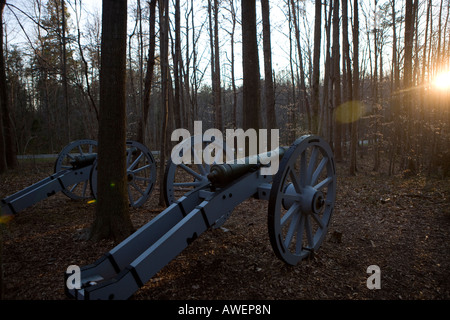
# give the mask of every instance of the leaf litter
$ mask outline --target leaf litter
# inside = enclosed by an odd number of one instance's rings
[[[355,177],[347,176],[345,164],[337,164],[338,187],[336,203],[330,227],[322,247],[314,256],[294,267],[286,265],[277,259],[271,248],[267,228],[267,201],[250,199],[237,206],[222,228],[208,230],[173,260],[130,298],[134,300],[209,300],[213,299],[260,300],[332,300],[400,299],[441,300],[450,299],[450,281],[448,275],[450,268],[450,181],[420,176],[405,177],[374,174],[363,167]],[[32,206],[16,215],[14,219],[2,225],[3,248],[4,298],[8,300],[65,300],[63,275],[70,264],[82,266],[92,263],[115,246],[112,241],[104,240],[95,243],[84,239],[83,232],[92,224],[96,204],[71,200],[59,193]],[[52,164],[21,163],[20,168],[0,176],[0,198],[3,198],[44,178],[52,173]],[[131,208],[132,221],[137,230],[165,208],[158,206],[159,189],[157,184],[148,201],[140,208]],[[381,271],[381,290],[367,289],[367,267],[377,264]]]

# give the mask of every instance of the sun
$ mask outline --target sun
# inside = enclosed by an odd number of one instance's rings
[[[448,72],[443,72],[437,75],[433,81],[433,85],[438,89],[443,90],[449,90],[450,88],[450,71],[446,71]]]

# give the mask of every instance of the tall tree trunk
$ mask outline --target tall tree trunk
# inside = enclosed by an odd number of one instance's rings
[[[102,19],[101,67],[100,74],[100,110],[98,148],[98,181],[97,186],[98,194],[95,219],[91,231],[91,239],[111,238],[119,242],[132,232],[133,228],[128,209],[129,205],[127,193],[126,164],[126,53],[127,27],[127,0],[103,0]]]
[[[194,0],[191,0],[192,16],[191,15],[192,26],[192,30],[193,58],[192,56],[193,64],[193,70],[194,68],[193,75],[192,96],[191,100],[192,106],[192,118],[193,120],[197,120],[198,114],[198,87],[197,70],[196,72],[197,64],[197,43],[198,37],[195,32],[195,21],[194,16],[195,18],[194,9]]]
[[[6,153],[5,137],[3,125],[3,117],[8,115],[4,115],[4,110],[8,101],[7,95],[5,67],[4,63],[3,46],[3,41],[4,37],[3,32],[3,12],[6,0],[0,0],[0,46],[1,44],[0,51],[0,174],[5,172],[7,170]]]
[[[358,0],[353,0],[353,22],[354,20],[353,30],[353,88],[352,92],[353,96],[353,101],[351,111],[351,127],[350,156],[350,162],[349,175],[355,175],[357,171],[357,166],[356,161],[357,157],[356,152],[358,140],[357,132],[359,119],[358,118],[360,112],[359,107],[360,106],[359,101],[360,97],[359,88],[360,85],[359,80],[359,9]]]
[[[18,163],[16,154],[17,150],[15,142],[15,137],[13,125],[10,113],[10,107],[9,105],[10,101],[8,96],[7,85],[5,61],[3,46],[3,38],[4,34],[3,29],[3,10],[6,3],[6,0],[1,0],[0,3],[1,12],[0,13],[0,23],[2,24],[0,28],[0,37],[1,35],[0,44],[0,106],[1,110],[0,111],[3,128],[4,153],[6,162],[8,168],[13,168],[17,167]]]
[[[379,46],[378,39],[380,31],[377,27],[378,16],[377,15],[378,4],[378,0],[374,0],[374,8],[375,12],[374,17],[374,27],[373,31],[374,39],[374,60],[373,83],[373,97],[374,103],[373,112],[375,116],[374,141],[374,164],[373,171],[378,171],[380,163],[379,153],[380,149],[379,144],[380,137],[379,132],[379,110],[378,87],[379,83],[378,78],[378,66]]]
[[[352,76],[349,43],[348,36],[349,38],[348,25],[348,0],[342,0],[342,57],[343,93],[343,102],[346,107],[341,109],[344,117],[344,121],[342,125],[342,129],[343,141],[347,142],[347,133],[350,129],[351,123],[351,111],[349,107],[352,99]],[[346,156],[348,151],[345,143],[343,150]]]
[[[305,71],[303,65],[303,58],[301,45],[300,40],[300,33],[299,29],[298,22],[294,0],[291,0],[292,11],[293,15],[293,21],[297,46],[297,50],[299,63],[300,81],[300,96],[301,104],[300,109],[305,109],[307,114],[308,128],[311,132],[311,114],[308,96],[307,93],[305,79]]]
[[[333,115],[341,103],[341,90],[340,67],[340,55],[339,32],[339,4],[340,0],[334,0],[333,11],[333,41],[332,52],[333,74],[333,95],[334,99],[333,104]],[[336,161],[342,161],[341,134],[342,125],[336,119],[334,114],[334,127],[335,131],[334,138],[334,149]]]
[[[332,84],[331,79],[332,79],[331,52],[330,53],[331,43],[331,33],[332,15],[332,11],[333,1],[329,1],[329,11],[324,14],[328,16],[325,21],[326,45],[325,50],[325,63],[324,78],[322,108],[318,131],[320,134],[326,137],[331,145],[333,145],[332,124],[330,120],[330,111],[332,103],[330,103],[331,97],[330,91]]]
[[[246,130],[250,128],[257,130],[259,130],[261,113],[260,108],[260,78],[256,23],[256,1],[254,0],[241,1],[242,11],[242,27],[243,63],[243,129]]]
[[[407,122],[406,135],[406,155],[405,153],[408,168],[412,165],[412,160],[410,152],[411,142],[411,125],[412,120],[411,109],[411,99],[410,88],[412,84],[412,62],[413,40],[414,33],[413,24],[414,26],[413,17],[413,0],[406,0],[405,13],[405,33],[404,64],[404,72],[403,87],[404,91],[403,102],[406,113]]]
[[[61,46],[62,58],[61,62],[62,72],[61,71],[63,86],[63,96],[65,112],[66,121],[65,121],[67,133],[67,143],[71,141],[71,130],[70,115],[70,111],[68,91],[67,68],[67,59],[66,36],[66,28],[65,5],[65,0],[61,0]]]
[[[152,83],[154,70],[155,60],[156,35],[155,31],[156,15],[156,4],[158,0],[151,0],[149,3],[150,14],[149,15],[149,39],[150,37],[148,53],[147,68],[145,77],[144,82],[143,107],[143,112],[142,116],[139,120],[137,133],[136,137],[136,141],[140,142],[145,144],[147,121],[148,123],[148,115],[150,107],[150,100]]]
[[[182,68],[181,43],[180,31],[181,25],[180,0],[175,0],[175,43],[173,47],[175,48],[175,52],[173,52],[174,86],[175,89],[174,94],[174,107],[176,123],[176,127],[180,128],[184,127],[184,109],[182,103],[182,79],[181,72]]]
[[[222,131],[222,112],[221,99],[220,76],[220,57],[218,38],[218,1],[214,0],[214,5],[212,4],[212,0],[208,0],[208,11],[209,31],[210,35],[211,71],[211,75],[214,106],[214,111],[215,117],[214,119],[215,127]]]
[[[159,0],[159,9],[160,31],[160,52],[161,74],[161,98],[163,109],[162,113],[163,115],[163,123],[161,135],[160,162],[159,166],[160,190],[163,190],[164,186],[164,180],[163,182],[166,155],[167,151],[167,134],[169,123],[169,61],[168,54],[169,50],[168,47],[169,17],[169,0]],[[163,192],[160,192],[159,205],[164,206],[164,197]]]
[[[322,28],[321,24],[322,18],[322,1],[315,1],[315,14],[314,37],[314,45],[313,68],[312,91],[312,133],[319,133],[319,116],[320,104],[319,94],[320,66],[320,58],[321,36]]]
[[[214,65],[215,63],[214,70],[215,70],[214,77],[214,94],[215,116],[215,124],[216,128],[222,131],[223,129],[222,101],[221,92],[221,84],[220,61],[219,38],[219,32],[218,34],[219,26],[218,18],[219,12],[219,0],[214,0],[214,9],[213,7],[214,13]]]
[[[234,3],[234,0],[230,0],[230,8],[232,23],[232,28],[230,33],[231,41],[231,77],[233,96],[233,119],[232,124],[234,128],[236,128],[238,119],[237,118],[237,90],[235,78],[235,40],[236,18],[236,11]]]
[[[265,88],[265,97],[267,124],[267,129],[275,129],[277,126],[275,108],[274,86],[273,82],[272,67],[271,40],[270,21],[270,9],[269,0],[261,0],[261,5],[263,25],[263,41],[264,63],[264,70],[265,78],[264,82]],[[271,145],[269,140],[267,145]]]

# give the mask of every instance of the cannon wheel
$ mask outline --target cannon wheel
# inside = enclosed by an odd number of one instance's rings
[[[97,153],[97,141],[85,139],[86,140],[77,140],[72,142],[65,146],[59,154],[55,162],[54,168],[54,172],[56,173],[63,170],[72,168],[71,162],[76,156],[80,156],[88,154]],[[79,183],[69,186],[61,191],[70,198],[76,200],[82,200],[91,198],[91,193],[89,189],[89,178],[87,175],[86,179]]]
[[[152,154],[143,144],[135,141],[128,140],[126,143],[127,151],[126,161],[128,185],[127,189],[128,191],[129,205],[132,207],[141,207],[146,202],[152,191],[156,181],[156,163]],[[92,191],[94,198],[97,198],[97,161],[96,161],[91,172],[90,179]]]
[[[278,172],[274,178],[269,198],[268,215],[268,228],[270,241],[276,256],[289,265],[295,265],[318,250],[325,237],[333,210],[336,192],[336,180],[334,160],[330,146],[320,137],[308,135],[297,139],[283,156]]]
[[[210,183],[207,177],[210,171],[210,164],[217,163],[221,163],[226,161],[226,156],[230,154],[230,152],[235,152],[222,140],[209,140],[204,137],[197,136],[193,136],[181,142],[172,152],[179,152],[180,158],[182,155],[183,145],[187,149],[191,149],[191,161],[192,165],[188,165],[183,163],[177,164],[173,162],[171,157],[167,162],[164,179],[164,197],[166,205],[169,206],[174,202],[182,195],[195,189],[200,188]],[[212,148],[216,148],[223,151],[213,155],[214,159],[203,161],[202,157],[204,148],[209,145]],[[202,154],[198,156],[195,152],[195,147],[198,142],[202,143],[201,150]],[[194,162],[202,162],[198,164]]]

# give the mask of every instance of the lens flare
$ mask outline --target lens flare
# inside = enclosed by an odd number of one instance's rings
[[[341,123],[344,124],[352,123],[352,122],[356,121],[363,116],[364,112],[364,106],[362,102],[360,101],[349,101],[342,104],[336,108],[336,120]]]
[[[434,87],[441,90],[449,90],[450,88],[450,71],[446,71],[448,72],[443,72],[437,75],[433,82]]]
[[[0,215],[0,224],[6,224],[10,222],[13,218],[13,215],[6,214],[4,215]]]

